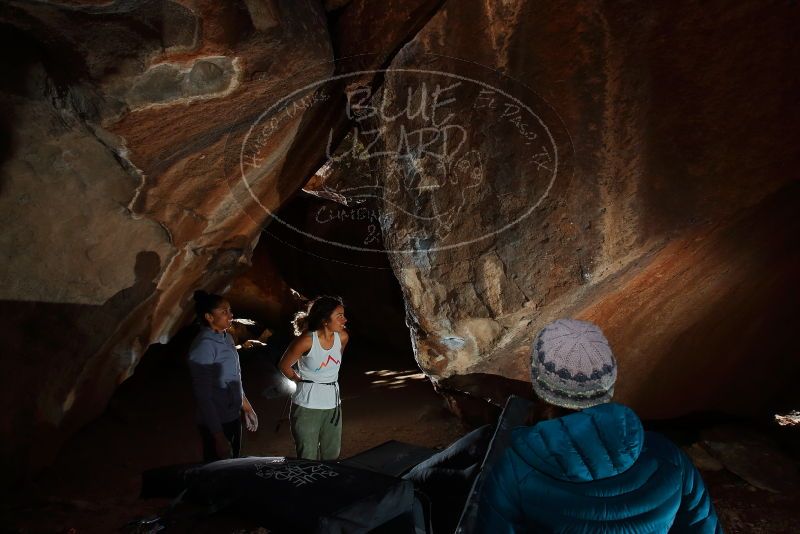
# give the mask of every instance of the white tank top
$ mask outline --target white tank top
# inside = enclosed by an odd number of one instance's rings
[[[337,393],[338,385],[327,385],[337,382],[342,358],[340,335],[334,331],[334,341],[330,349],[326,350],[322,347],[316,332],[312,332],[312,346],[309,352],[300,358],[298,362],[298,373],[303,380],[307,380],[314,383],[301,382],[297,383],[297,389],[293,396],[293,402],[300,406],[316,409],[329,409],[337,407],[338,398]]]

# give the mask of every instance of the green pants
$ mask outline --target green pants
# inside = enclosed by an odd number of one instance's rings
[[[292,403],[291,408],[291,429],[296,448],[297,457],[312,460],[334,460],[339,457],[341,446],[341,405],[339,409],[339,417],[334,418],[336,408],[326,409],[313,409],[300,406]]]

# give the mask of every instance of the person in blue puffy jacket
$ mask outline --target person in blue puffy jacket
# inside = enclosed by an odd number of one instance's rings
[[[533,342],[531,372],[534,391],[543,402],[537,406],[538,416],[544,420],[533,426],[515,428],[512,432],[511,444],[497,464],[489,468],[480,496],[478,532],[497,534],[522,532],[597,533],[648,533],[675,532],[722,533],[714,507],[700,475],[690,460],[677,446],[661,435],[644,431],[640,420],[630,408],[611,402],[617,371],[616,361],[601,330],[592,323],[562,318],[546,326]]]

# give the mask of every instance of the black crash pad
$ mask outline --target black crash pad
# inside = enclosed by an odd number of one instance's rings
[[[404,514],[411,516],[414,502],[414,485],[409,481],[335,462],[312,461],[274,457],[248,457],[215,462],[186,471],[185,478],[187,489],[185,500],[217,509],[233,505],[241,508],[257,518],[259,524],[273,532],[345,533],[365,532],[388,523]]]
[[[393,440],[391,440],[356,455],[341,461],[342,464],[383,474],[397,477],[401,476],[414,467],[434,455],[437,450]]]
[[[533,402],[517,396],[510,395],[500,416],[493,436],[490,442],[478,475],[474,481],[455,532],[459,534],[468,534],[474,531],[476,522],[481,489],[490,471],[499,461],[511,442],[511,432],[515,427],[523,426],[531,406]]]

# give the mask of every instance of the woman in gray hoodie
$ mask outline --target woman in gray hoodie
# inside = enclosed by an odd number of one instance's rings
[[[247,429],[254,432],[258,425],[257,415],[243,392],[239,356],[232,338],[226,331],[231,326],[233,318],[230,305],[223,297],[196,290],[194,297],[197,316],[202,328],[192,343],[189,354],[189,365],[197,408],[197,421],[203,445],[204,463],[239,456],[241,448],[241,415],[243,412]]]

